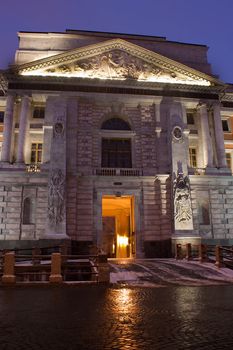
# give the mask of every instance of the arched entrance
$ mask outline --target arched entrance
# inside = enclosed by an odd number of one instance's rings
[[[132,258],[135,254],[135,229],[134,206],[134,197],[125,195],[120,197],[112,195],[106,195],[102,197],[102,239],[101,246],[103,250],[107,253],[108,257],[117,258]]]

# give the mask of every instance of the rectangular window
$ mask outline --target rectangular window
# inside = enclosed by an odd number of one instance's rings
[[[103,138],[102,141],[102,167],[113,168],[131,168],[132,166],[131,153],[131,140],[129,139],[109,139]]]
[[[190,112],[188,112],[187,115],[187,124],[190,125],[195,125],[194,113]]]
[[[226,153],[226,160],[227,166],[230,170],[231,168],[231,153]]]
[[[45,115],[45,107],[43,106],[35,106],[33,110],[33,118],[38,119],[44,119]]]
[[[197,155],[196,148],[190,147],[189,150],[189,163],[190,167],[195,168],[197,167]]]
[[[31,163],[38,164],[36,163],[41,163],[42,161],[42,143],[32,143],[31,148]]]
[[[229,120],[227,119],[223,119],[222,122],[222,128],[224,132],[229,132],[230,130],[229,124]]]
[[[2,111],[0,111],[0,123],[3,123],[4,121],[4,112]]]

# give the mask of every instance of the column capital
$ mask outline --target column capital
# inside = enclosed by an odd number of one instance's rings
[[[9,91],[8,91],[6,95],[6,97],[10,96],[11,97],[16,98],[17,94],[15,92]]]
[[[199,110],[205,108],[206,108],[207,111],[209,104],[207,101],[198,101],[200,102],[196,105],[196,109]]]
[[[153,100],[153,104],[156,105],[158,105],[162,102],[163,98],[164,97],[155,97]]]
[[[212,103],[210,108],[211,108],[212,111],[216,111],[218,108],[219,112],[220,115],[221,103],[222,102],[216,101]]]
[[[27,101],[27,99],[30,103],[32,100],[32,99],[31,95],[25,94],[20,94],[22,95],[18,95],[17,98],[17,102],[22,103],[22,101]]]

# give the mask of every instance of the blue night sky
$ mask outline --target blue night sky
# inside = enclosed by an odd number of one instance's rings
[[[218,74],[223,81],[233,83],[233,26],[232,22],[233,10],[233,0],[1,0],[0,41],[0,68],[4,70],[13,60],[14,52],[18,45],[17,31],[30,31],[61,32],[67,29],[74,29],[138,34],[160,36],[166,36],[168,40],[201,44],[205,44],[210,48],[208,56],[209,60],[212,65],[214,74]]]

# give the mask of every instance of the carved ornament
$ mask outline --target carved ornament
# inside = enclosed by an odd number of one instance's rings
[[[180,126],[175,126],[172,131],[173,142],[183,143],[181,142],[185,141],[183,139],[183,132]]]
[[[179,173],[174,181],[174,211],[175,221],[179,223],[189,223],[192,219],[192,209],[191,205],[190,188],[190,184],[188,176],[184,176],[184,174],[183,173]]]
[[[55,225],[55,226],[62,222],[64,218],[65,206],[65,178],[63,173],[60,169],[56,169],[52,171],[52,172],[49,184],[48,201],[48,216],[50,225]]]

